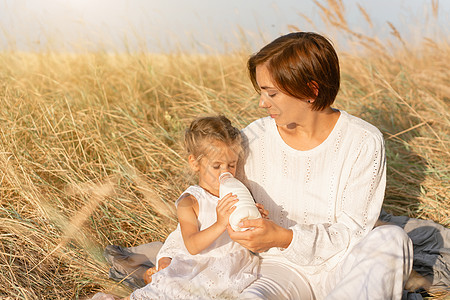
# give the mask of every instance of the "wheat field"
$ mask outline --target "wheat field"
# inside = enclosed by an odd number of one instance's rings
[[[188,169],[181,143],[183,130],[192,119],[200,115],[223,113],[240,129],[265,113],[258,108],[257,96],[248,79],[245,66],[250,51],[244,50],[223,54],[190,54],[179,52],[171,54],[130,53],[122,54],[98,53],[73,54],[0,52],[0,299],[78,299],[98,291],[107,291],[124,296],[131,290],[108,279],[108,267],[101,254],[105,246],[111,244],[132,246],[165,238],[176,226],[173,203],[179,194],[194,180]],[[419,46],[409,47],[398,34],[398,44],[383,44],[371,37],[357,36],[336,17],[333,25],[356,38],[364,50],[357,53],[340,51],[342,84],[335,106],[372,123],[382,131],[386,140],[388,168],[388,183],[384,208],[395,214],[433,220],[448,227],[450,223],[449,147],[450,143],[450,45],[446,37],[438,40],[424,39]],[[324,7],[323,11],[337,16],[336,12]]]

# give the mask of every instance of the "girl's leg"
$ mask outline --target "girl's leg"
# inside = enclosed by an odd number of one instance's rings
[[[247,288],[242,292],[239,299],[256,299],[279,300],[279,299],[306,300],[314,299],[313,294],[309,285],[302,274],[301,274],[288,265],[280,262],[267,259],[262,259],[260,271],[261,276]]]
[[[364,239],[359,242],[328,279],[328,286],[334,287],[325,299],[401,299],[404,285],[408,278],[412,268],[413,250],[411,241],[402,228],[392,225],[385,225],[376,228],[369,233]]]

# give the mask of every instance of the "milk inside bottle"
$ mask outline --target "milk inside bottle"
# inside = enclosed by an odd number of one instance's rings
[[[229,218],[229,222],[231,226],[234,231],[244,231],[250,228],[242,228],[238,226],[240,221],[246,219],[255,219],[262,218],[256,206],[253,198],[246,186],[237,179],[233,177],[232,173],[227,172],[220,175],[219,180],[220,185],[219,190],[219,195],[221,199],[226,195],[230,193],[237,196],[238,202],[235,204],[236,208],[231,214]]]

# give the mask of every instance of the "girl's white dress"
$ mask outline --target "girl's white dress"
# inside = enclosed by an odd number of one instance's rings
[[[236,299],[244,288],[250,285],[257,277],[260,258],[230,239],[226,231],[212,244],[198,255],[190,255],[183,243],[173,255],[170,266],[158,272],[152,276],[152,282],[146,286],[133,292],[131,296],[131,300],[144,299]],[[199,206],[198,226],[201,231],[217,222],[216,207],[219,198],[212,195],[199,186],[189,186],[175,203],[177,205],[182,196],[188,193],[197,199]],[[179,227],[175,232],[180,235]]]

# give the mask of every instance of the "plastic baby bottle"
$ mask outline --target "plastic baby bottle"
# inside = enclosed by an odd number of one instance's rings
[[[238,202],[235,204],[236,208],[231,214],[229,218],[229,222],[231,226],[234,231],[244,231],[250,228],[242,228],[238,226],[239,222],[244,219],[256,219],[261,218],[258,208],[256,206],[253,198],[249,191],[244,184],[237,179],[229,172],[224,172],[226,173],[221,174],[219,178],[220,187],[219,188],[219,194],[220,198],[222,198],[229,193],[237,196]]]

